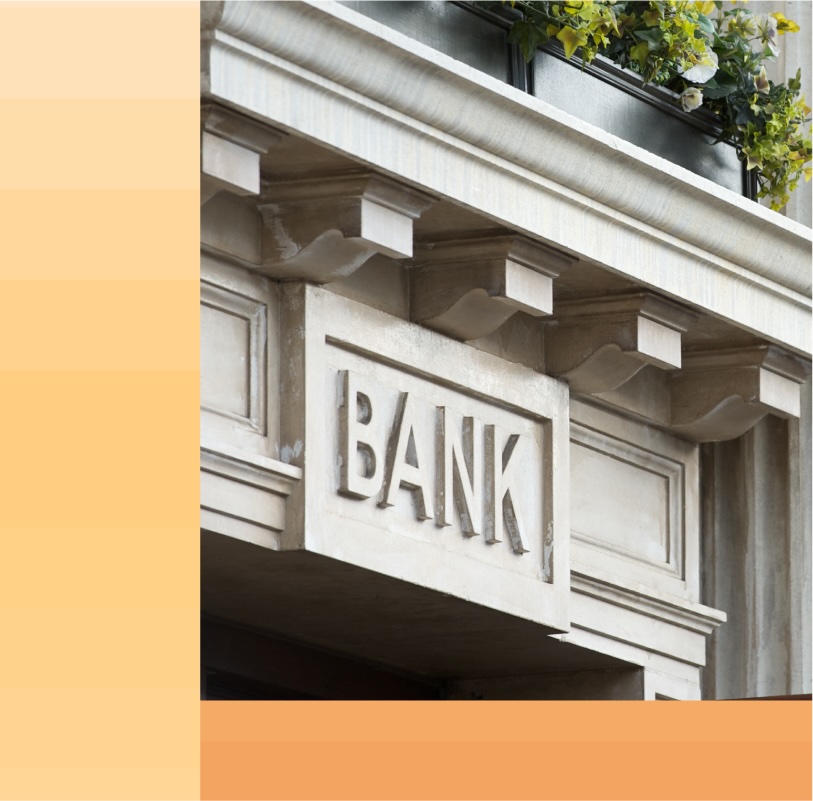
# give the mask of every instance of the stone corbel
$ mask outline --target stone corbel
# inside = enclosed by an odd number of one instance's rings
[[[346,174],[272,183],[265,187],[259,207],[264,221],[262,244],[263,271],[275,277],[300,279],[322,284],[346,278],[376,253],[395,258],[411,258],[413,251],[413,222],[435,201],[431,197],[383,177],[370,174]]]
[[[410,272],[410,299],[412,320],[456,339],[468,341],[487,335],[496,330],[513,315],[521,311],[536,317],[548,315],[552,312],[552,281],[573,261],[562,254],[517,235],[492,236],[429,242],[420,245]]]
[[[635,293],[624,295],[558,302],[555,309],[555,319],[545,326],[545,364],[547,373],[567,380],[572,391],[581,394],[597,394],[619,388],[648,364],[667,371],[681,368],[681,335],[697,318],[696,314],[676,304],[648,293]]]
[[[248,118],[219,106],[205,105],[201,108],[201,206],[222,189],[241,196],[260,194],[260,158],[275,144],[283,138],[286,134],[271,130]]]
[[[718,441],[736,438],[746,432],[768,413],[784,418],[798,418],[800,414],[800,387],[811,370],[809,364],[775,346],[757,346],[684,354],[683,370],[671,380],[672,430],[697,441]]]

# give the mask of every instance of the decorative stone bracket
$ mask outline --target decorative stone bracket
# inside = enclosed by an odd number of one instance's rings
[[[649,364],[665,371],[681,368],[681,335],[697,318],[696,314],[676,304],[648,293],[636,293],[624,295],[556,303],[555,318],[545,328],[546,369],[549,374],[566,379],[573,392],[587,394],[606,392],[618,388]]]
[[[515,234],[422,243],[418,249],[410,275],[410,298],[413,321],[457,339],[465,341],[476,339],[493,332],[515,313],[522,311],[538,318],[552,313],[552,281],[573,261],[564,255]]]
[[[322,284],[346,278],[376,253],[395,258],[410,258],[413,252],[413,221],[434,202],[434,198],[379,176],[364,173],[314,177],[270,184],[265,188],[259,205],[264,221],[262,244],[263,271],[275,277],[300,279]]]
[[[201,205],[205,204],[216,193],[223,190],[240,195],[258,194],[260,190],[260,157],[284,137],[283,133],[272,130],[228,109],[211,105],[203,105],[201,111]]]
[[[736,438],[747,431],[769,412],[785,419],[800,417],[800,388],[810,371],[809,363],[772,345],[750,347],[684,354],[684,368],[671,381],[671,427],[675,431],[698,441],[718,441]]]

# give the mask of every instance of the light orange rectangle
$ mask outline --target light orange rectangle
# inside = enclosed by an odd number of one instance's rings
[[[140,766],[152,770],[184,769],[188,772],[196,772],[198,752],[193,739],[186,736],[187,724],[178,715],[167,721],[161,711],[189,704],[189,689],[134,686],[135,672],[122,676],[118,686],[92,688],[39,686],[29,690],[3,690],[0,694],[2,705],[27,703],[30,716],[16,721],[14,737],[4,737],[0,765],[0,771],[30,769],[59,770],[101,768],[131,770]],[[64,798],[58,786],[28,789],[36,791],[27,796],[24,787],[18,797]],[[108,798],[127,797],[126,784],[110,786]],[[176,785],[152,797],[173,798],[180,794]],[[71,658],[68,651],[63,658]]]
[[[650,702],[364,702],[202,702],[201,715],[202,798],[207,799],[727,799],[798,799],[810,798],[811,752],[811,704],[807,702],[720,702],[673,704]]]
[[[155,668],[172,687],[177,683],[179,665],[189,678],[190,664],[197,670],[198,609],[198,575],[191,576],[188,596],[179,595],[177,582],[192,557],[196,560],[199,533],[194,521],[186,527],[64,526],[43,527],[21,526],[0,526],[0,540],[15,559],[0,561],[0,615],[8,618],[7,637],[16,632],[23,641],[33,632],[58,651],[73,650],[84,636],[109,658],[119,658],[129,650],[128,663],[143,677]],[[73,675],[86,684],[89,675],[79,673],[85,660],[99,665],[99,658],[85,646],[81,650],[82,658],[63,665],[57,676],[48,660],[6,663],[3,673],[3,686],[16,686],[20,676],[25,676],[26,686],[35,686],[37,676],[47,677],[46,686],[58,686]],[[185,658],[172,662],[165,658],[178,641],[195,644]],[[70,568],[79,553],[92,556],[82,574]],[[115,678],[110,674],[94,676],[105,685]],[[65,637],[71,638],[62,649],[57,644]],[[132,620],[135,630],[123,625],[124,620]],[[136,630],[144,634],[140,642],[134,636]],[[182,627],[175,614],[185,615]],[[78,624],[82,619],[88,625],[83,630]],[[142,623],[135,620],[136,614],[142,614]]]
[[[57,801],[96,801],[156,799],[162,801],[193,801],[199,797],[196,789],[198,782],[197,760],[190,767],[156,768],[142,764],[132,767],[107,766],[101,759],[93,767],[75,767],[61,768],[45,765],[32,768],[0,768],[0,797],[18,800],[23,799]]]
[[[14,456],[0,462],[0,482],[5,496],[0,518],[3,527],[84,529],[100,527],[183,527],[196,524],[198,484],[197,474],[198,424],[196,413],[199,381],[197,371],[104,371],[0,372],[0,395],[3,399],[3,414],[0,418],[0,440]],[[129,550],[138,544],[119,541],[120,561],[97,566],[92,553],[84,552],[80,536],[74,557],[83,559],[76,576],[88,575],[84,580],[94,580],[99,569],[127,570]],[[197,566],[197,542],[171,545],[160,557],[164,561],[170,553],[184,571],[191,565]],[[187,311],[185,325],[193,325],[194,316]],[[197,574],[183,580],[197,586]],[[138,595],[131,600],[136,607],[141,601]]]
[[[0,565],[0,799],[193,799],[199,796],[198,354],[197,323],[199,132],[199,9],[197,3],[0,3],[0,112],[3,122],[0,177],[3,253],[0,262],[0,540],[3,544]]]
[[[193,232],[190,236],[178,235],[184,231],[196,232],[199,224],[199,197],[198,186],[186,189],[68,189],[64,188],[0,189],[0,218],[14,222],[3,228],[3,247],[6,255],[0,263],[0,279],[113,280],[149,279],[176,280],[192,277],[189,264],[197,264],[198,243]]]
[[[199,280],[123,280],[4,280],[0,294],[0,342],[15,342],[14,347],[0,349],[0,371],[76,370],[81,371],[178,371],[198,369],[198,328],[196,318],[199,290]]]
[[[197,58],[195,38],[178,34],[183,31],[197,32],[198,8],[195,2],[49,2],[26,2],[4,3],[1,11],[5,35],[0,54],[0,98],[46,99],[65,98],[188,98],[197,91],[196,76],[185,67]]]
[[[198,184],[199,157],[197,143],[199,124],[199,101],[195,99],[58,99],[45,102],[40,100],[0,99],[0,117],[3,121],[3,146],[0,150],[0,189],[147,189],[152,190],[196,188]],[[26,152],[37,153],[35,162],[20,155]],[[135,237],[146,233],[137,224],[132,230]]]

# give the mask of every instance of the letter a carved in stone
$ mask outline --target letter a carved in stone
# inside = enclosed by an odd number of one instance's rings
[[[469,537],[483,533],[482,512],[483,460],[482,425],[472,417],[463,417],[461,426],[460,417],[446,407],[437,407],[437,467],[436,471],[438,512],[436,521],[439,526],[450,526],[452,522],[454,504],[460,516],[462,533]]]
[[[342,390],[341,413],[339,417],[340,461],[340,492],[351,497],[361,499],[369,498],[378,493],[382,483],[379,457],[374,446],[370,441],[372,430],[370,426],[373,414],[372,391],[362,387],[357,377],[349,371],[341,371]]]
[[[522,542],[521,533],[522,527],[509,485],[512,461],[519,439],[519,435],[508,435],[504,448],[499,447],[503,439],[500,429],[494,425],[485,425],[485,504],[486,508],[485,521],[485,534],[487,543],[496,543],[502,541],[503,529],[507,530],[512,548],[518,554],[529,552]]]
[[[416,424],[415,409],[409,393],[403,392],[400,396],[394,424],[387,451],[384,485],[381,498],[378,505],[382,507],[394,506],[398,489],[405,488],[413,494],[416,517],[421,520],[434,517],[430,477],[426,474],[429,464],[423,452],[419,453],[420,441],[415,432]]]

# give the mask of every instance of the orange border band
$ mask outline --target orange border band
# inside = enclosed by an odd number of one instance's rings
[[[811,791],[811,704],[807,702],[727,702],[687,703],[627,702],[203,702],[202,707],[202,798],[207,799],[630,799],[807,799]]]

